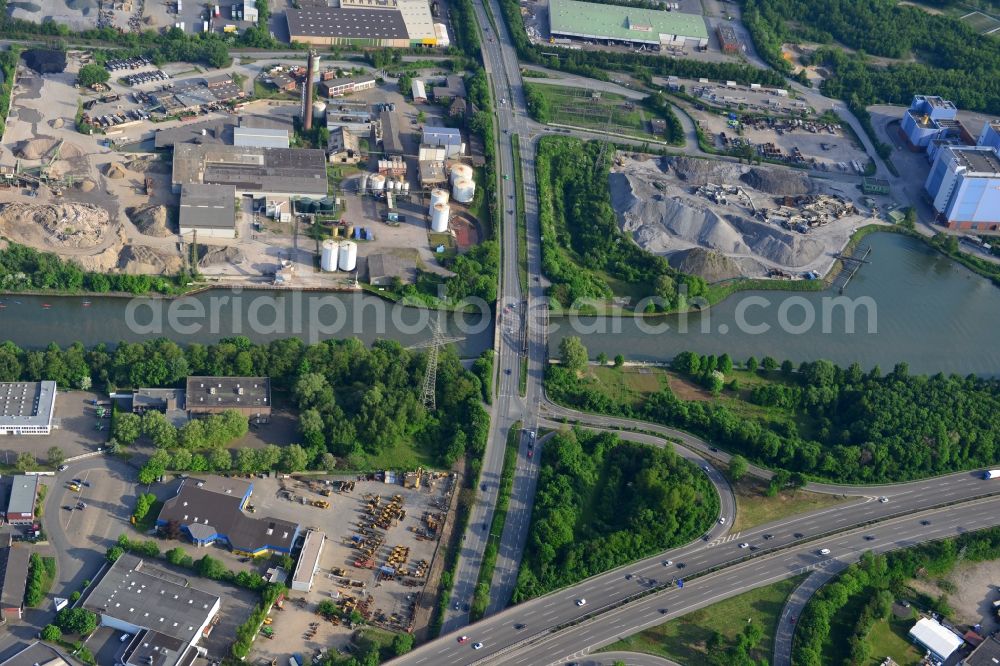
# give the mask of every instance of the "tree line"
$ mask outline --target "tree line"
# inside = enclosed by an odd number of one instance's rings
[[[804,666],[821,666],[832,663],[830,652],[831,640],[847,638],[846,650],[849,663],[866,663],[883,655],[871,654],[868,636],[875,623],[890,616],[893,601],[900,596],[916,599],[919,606],[947,617],[952,613],[946,596],[932,597],[917,593],[908,587],[908,582],[915,577],[932,578],[946,576],[959,561],[978,562],[1000,558],[1000,528],[992,528],[885,554],[864,553],[860,562],[851,566],[830,583],[819,590],[809,601],[797,622],[792,658],[793,663]],[[837,636],[830,630],[838,624],[853,628],[848,636]]]
[[[838,48],[820,48],[808,63],[826,65],[834,74],[823,83],[823,94],[846,100],[856,109],[876,103],[908,104],[916,92],[939,94],[953,100],[960,108],[996,113],[1000,108],[1000,42],[992,36],[979,34],[967,24],[948,15],[932,14],[917,7],[888,0],[831,0],[823,2],[804,0],[745,0],[743,18],[762,57],[780,72],[789,73],[792,65],[782,57],[781,44],[785,42],[811,41],[826,45],[842,44],[858,52],[849,54]],[[903,60],[887,66],[870,61],[868,54]],[[913,54],[915,61],[904,61]]]
[[[512,601],[518,603],[659,551],[691,541],[710,526],[719,511],[719,498],[705,475],[670,449],[661,449],[621,440],[617,435],[576,429],[560,432],[545,444],[528,540]]]
[[[884,376],[878,366],[865,373],[857,363],[843,369],[824,359],[797,365],[767,357],[759,373],[774,385],[746,390],[727,384],[726,397],[780,410],[773,416],[748,415],[719,401],[684,401],[665,388],[635,406],[612,398],[592,388],[571,369],[552,365],[546,377],[546,388],[553,400],[588,411],[633,417],[685,429],[764,466],[787,471],[789,484],[801,482],[805,476],[846,483],[896,482],[994,465],[1000,457],[1000,384],[996,380],[951,375],[913,376],[902,362]],[[696,380],[704,376],[703,368],[718,364],[717,359],[682,353],[675,358],[674,369]],[[757,360],[748,358],[746,365],[757,370]]]
[[[539,183],[539,215],[542,239],[542,267],[551,282],[550,296],[565,307],[580,299],[606,299],[614,295],[606,275],[641,289],[650,289],[649,295],[660,298],[660,309],[667,310],[683,306],[686,298],[704,294],[707,286],[702,278],[679,273],[663,258],[644,251],[619,229],[616,213],[612,207],[608,178],[610,156],[615,151],[604,149],[601,142],[586,142],[566,137],[545,137],[539,144],[536,160],[536,170]]]
[[[0,381],[27,381],[54,380],[62,387],[96,387],[107,390],[183,386],[187,376],[270,376],[273,390],[288,394],[298,411],[302,445],[260,449],[231,456],[224,445],[246,434],[246,419],[224,414],[175,428],[161,415],[116,415],[114,434],[125,444],[145,434],[160,448],[153,456],[152,473],[165,468],[256,471],[277,466],[296,469],[329,468],[334,456],[337,466],[363,470],[369,457],[406,442],[430,453],[444,467],[466,456],[478,473],[478,461],[484,449],[490,419],[481,403],[484,392],[480,378],[463,368],[454,348],[447,347],[440,352],[437,375],[437,411],[427,411],[419,399],[428,354],[405,349],[395,341],[379,340],[369,348],[357,339],[331,340],[309,345],[294,337],[256,345],[245,337],[232,337],[211,345],[193,344],[183,347],[165,338],[139,343],[121,343],[113,350],[102,344],[88,350],[77,342],[64,349],[52,343],[46,350],[23,351],[11,342],[0,343]]]

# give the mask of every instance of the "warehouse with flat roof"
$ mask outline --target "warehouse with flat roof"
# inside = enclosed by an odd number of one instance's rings
[[[39,382],[0,382],[0,435],[47,435],[51,433],[57,385],[55,381],[43,381]]]
[[[185,399],[188,412],[192,415],[220,413],[229,410],[234,410],[250,418],[265,418],[271,415],[270,384],[268,377],[216,377],[192,376],[187,378]]]
[[[303,9],[289,9],[285,11],[290,41],[320,46],[386,47],[405,48],[411,46],[409,35],[401,12],[395,10],[352,7],[312,7]]]
[[[307,530],[298,561],[294,570],[291,586],[291,590],[307,592],[311,589],[313,578],[318,569],[321,555],[326,537],[325,533],[315,530]]]
[[[708,44],[708,31],[704,18],[700,15],[672,11],[652,10],[569,0],[550,0],[549,7],[550,33],[555,37],[565,37],[619,42],[652,46],[683,46],[689,39],[697,42],[700,47]]]
[[[227,185],[189,183],[182,185],[179,212],[179,231],[182,236],[196,234],[203,238],[219,238],[236,239],[235,212],[235,202],[236,194],[235,187]]]
[[[29,525],[33,523],[35,506],[38,490],[38,475],[14,475],[13,482],[5,516],[8,523],[15,525]]]
[[[326,196],[328,187],[325,150],[315,149],[268,148],[180,143],[174,146],[172,180],[174,192],[180,192],[183,185],[200,183],[233,186],[237,196],[279,196],[321,198]]]

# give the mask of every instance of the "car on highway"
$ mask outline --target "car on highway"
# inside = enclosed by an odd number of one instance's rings
[[[818,554],[823,555],[828,555],[832,552],[827,548],[823,548],[818,551]]]
[[[470,606],[468,603],[464,603],[462,607],[464,612],[469,612],[470,608]]]
[[[803,538],[804,534],[800,533],[797,532],[793,534],[793,537],[797,539],[802,538]]]
[[[486,491],[488,487],[488,484],[484,482],[480,486],[482,491]]]
[[[718,522],[720,525],[724,525],[726,522],[726,518],[723,516],[719,518]]]
[[[470,640],[468,636],[467,635],[463,635],[459,637],[458,636],[457,641],[459,644],[463,644],[469,641]]]
[[[585,598],[579,598],[581,599],[577,599],[575,603],[579,607],[585,606],[587,602]]]
[[[673,564],[672,560],[667,560],[663,561],[663,566],[668,567],[666,566],[670,566]]]
[[[741,549],[745,549],[749,547],[749,543],[745,542],[743,542],[739,544],[739,548]]]
[[[512,373],[510,368],[506,368],[508,369],[505,369],[505,374],[509,376],[509,375],[513,374]]]
[[[526,625],[522,623],[518,623],[513,625],[513,627],[516,631],[520,631],[524,629]]]
[[[670,611],[666,608],[660,608],[659,611],[660,614],[666,614]]]
[[[921,525],[926,526],[930,525],[931,523],[931,521],[927,520],[921,520],[920,523]]]
[[[527,457],[532,459],[533,455],[533,450],[529,449],[527,453]]]
[[[68,465],[64,464],[58,467],[58,471],[61,472],[66,470],[67,468],[68,470]]]
[[[633,577],[633,575],[631,574],[626,574],[625,577],[626,580],[631,580]]]
[[[475,650],[479,650],[483,648],[483,644],[482,642],[478,642],[474,644],[473,644],[472,648]]]
[[[887,497],[883,496],[880,497],[879,498],[879,502],[882,503],[887,503],[890,501],[889,500]]]
[[[62,508],[65,510],[69,511],[73,511],[73,507],[68,505],[64,505]]]
[[[764,540],[770,540],[774,538],[774,535],[772,534],[764,534],[763,537]]]
[[[864,538],[865,541],[871,541],[875,540],[875,537],[872,535],[865,535]]]
[[[461,607],[460,604],[461,603],[456,602],[454,605],[454,609],[455,611],[459,611]]]

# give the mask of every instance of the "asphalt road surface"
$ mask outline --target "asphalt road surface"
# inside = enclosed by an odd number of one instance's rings
[[[802,518],[760,528],[770,530],[776,536],[768,542],[784,548],[738,561],[746,549],[739,549],[732,543],[703,546],[696,544],[588,579],[578,585],[520,604],[464,630],[471,641],[458,644],[459,634],[450,634],[426,644],[391,663],[398,664],[442,664],[501,663],[511,666],[558,663],[563,660],[579,658],[611,642],[747,590],[813,570],[833,559],[846,563],[855,562],[864,551],[885,552],[1000,524],[1000,498],[991,497],[947,507],[914,512],[863,528],[851,529],[829,536],[810,539],[808,533],[791,543],[778,533],[792,529]],[[637,599],[638,595],[655,587],[649,581],[655,576],[657,587],[680,575],[688,577],[683,587],[670,587]],[[664,556],[670,556],[675,563],[673,567],[662,566]],[[856,508],[886,505],[871,501]],[[484,643],[480,651],[470,648],[475,641]],[[752,543],[762,543],[748,534],[743,536]],[[678,562],[686,564],[682,574],[676,567]],[[818,552],[829,548],[829,556]]]

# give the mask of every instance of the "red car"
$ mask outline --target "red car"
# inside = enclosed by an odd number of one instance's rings
[[[470,640],[468,636],[464,635],[457,638],[457,642],[460,644],[464,644]]]
[[[527,457],[532,459],[533,455],[533,450],[529,449],[527,453]]]

